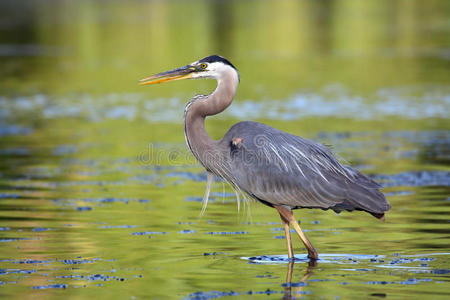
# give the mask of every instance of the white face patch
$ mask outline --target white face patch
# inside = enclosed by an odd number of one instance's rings
[[[237,74],[236,70],[230,66],[221,62],[203,63],[202,63],[198,61],[194,63],[191,65],[195,65],[199,66],[203,64],[206,64],[206,68],[202,72],[194,73],[191,78],[205,78],[220,79],[224,74],[232,72]]]

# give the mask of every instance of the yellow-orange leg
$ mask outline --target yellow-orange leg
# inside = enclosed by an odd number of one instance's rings
[[[278,211],[284,223],[284,219],[285,220],[289,223],[288,224],[292,225],[302,241],[308,251],[308,257],[313,260],[317,260],[318,258],[318,254],[316,250],[314,248],[311,243],[301,229],[296,220],[291,210],[287,208],[280,206],[274,206]],[[288,252],[289,250],[289,244],[288,246]],[[286,228],[285,226],[285,230],[286,232]],[[287,240],[287,235],[286,238]]]
[[[318,258],[318,254],[316,250],[314,248],[311,243],[303,232],[295,219],[292,214],[292,216],[293,220],[290,222],[293,226],[295,230],[301,239],[308,251],[308,256],[310,259],[317,260]]]
[[[285,219],[281,213],[280,212],[280,217],[282,221],[284,227],[285,235],[288,251],[288,255],[289,259],[293,259],[293,251],[291,237],[290,232],[289,221]]]

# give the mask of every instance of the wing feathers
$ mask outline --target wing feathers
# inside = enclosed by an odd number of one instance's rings
[[[328,148],[318,143],[289,134],[259,123],[251,122],[241,122],[232,127],[223,138],[222,141],[229,149],[233,138],[240,137],[243,141],[241,146],[230,150],[230,160],[232,176],[241,189],[259,199],[272,204],[285,205],[294,208],[309,207],[314,208],[333,209],[338,212],[342,210],[362,210],[381,215],[391,207],[382,194],[378,189],[382,186],[353,168],[340,164]]]

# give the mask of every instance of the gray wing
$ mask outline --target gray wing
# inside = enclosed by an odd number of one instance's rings
[[[230,168],[234,182],[245,192],[268,205],[285,205],[292,208],[313,208],[332,209],[338,212],[345,210],[362,210],[367,211],[379,217],[391,207],[382,193],[378,190],[381,186],[355,169],[340,164],[329,149],[321,144],[289,134],[260,123],[252,122],[240,122],[232,127],[220,142],[229,148],[230,154]]]

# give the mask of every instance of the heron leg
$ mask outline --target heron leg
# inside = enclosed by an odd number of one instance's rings
[[[318,254],[316,250],[314,248],[311,243],[301,229],[291,210],[286,208],[282,206],[275,206],[275,207],[283,218],[288,221],[289,224],[292,225],[302,241],[308,251],[308,257],[313,260],[317,260],[318,258]]]
[[[295,230],[301,239],[308,251],[308,256],[310,259],[317,260],[318,258],[318,254],[316,250],[314,248],[311,243],[303,232],[298,224],[298,223],[292,215],[292,219],[290,222],[293,226]]]
[[[284,228],[286,240],[288,251],[288,255],[289,259],[293,259],[293,251],[291,237],[290,232],[289,221],[285,219],[283,215],[280,212],[280,217],[282,221]]]

